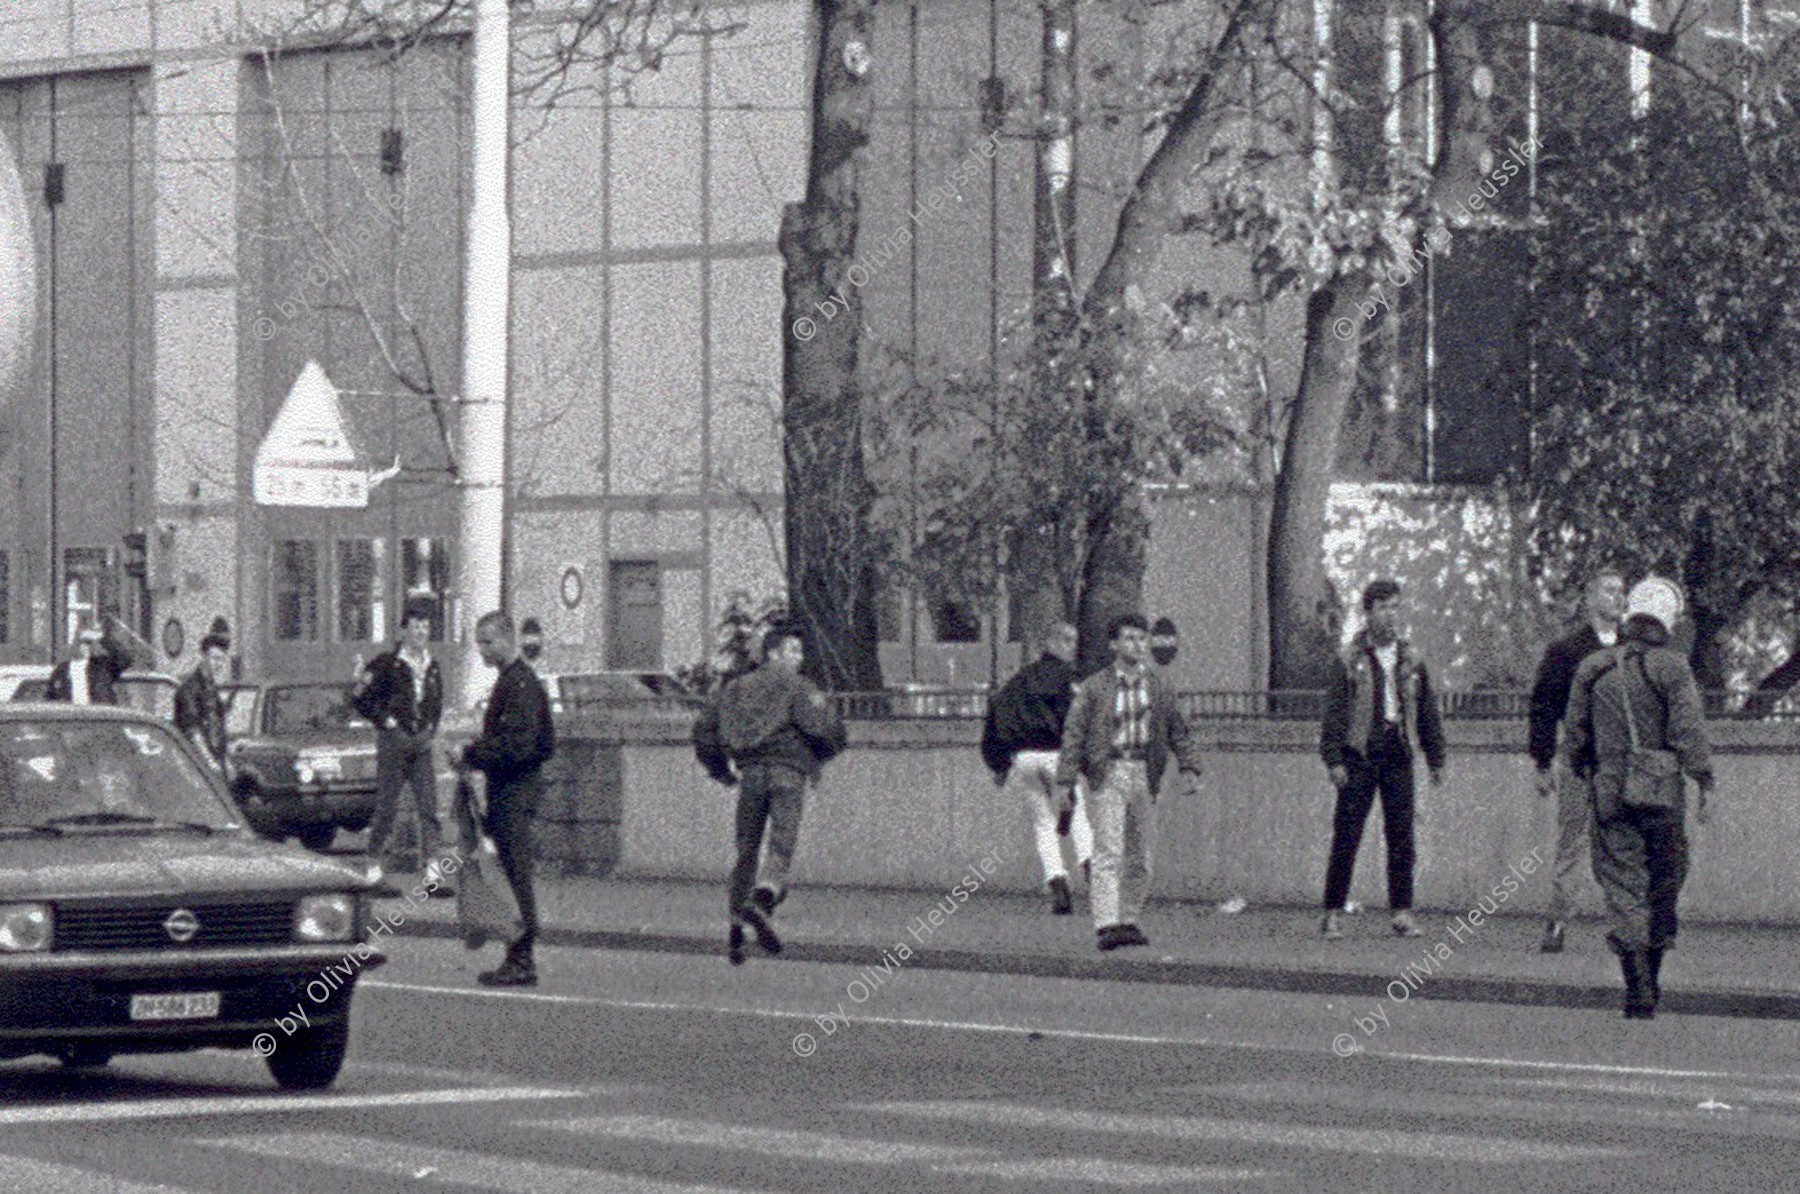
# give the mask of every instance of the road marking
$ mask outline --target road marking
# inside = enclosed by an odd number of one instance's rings
[[[413,1184],[433,1183],[508,1191],[530,1190],[535,1194],[591,1194],[600,1190],[612,1194],[742,1194],[741,1188],[667,1182],[609,1170],[552,1165],[514,1156],[497,1155],[326,1132],[296,1132],[193,1140],[194,1144],[268,1158],[299,1162],[310,1168],[326,1165],[368,1174],[409,1179]]]
[[[1014,1180],[1076,1181],[1110,1185],[1168,1185],[1253,1180],[1267,1175],[1265,1171],[1220,1166],[1153,1165],[1082,1156],[1012,1159],[994,1150],[951,1145],[845,1137],[830,1133],[638,1115],[614,1115],[522,1122],[516,1126],[552,1130],[674,1147],[709,1148],[828,1164],[927,1165],[935,1171]]]
[[[464,1088],[445,1090],[372,1094],[332,1094],[298,1095],[273,1092],[258,1095],[146,1099],[88,1104],[35,1106],[0,1109],[0,1126],[45,1123],[105,1122],[238,1114],[285,1114],[313,1110],[322,1111],[556,1099],[589,1097],[590,1091],[540,1088]]]
[[[1272,1124],[1261,1121],[1054,1109],[1014,1103],[949,1101],[896,1101],[852,1105],[858,1110],[1000,1127],[1211,1141],[1461,1162],[1512,1164],[1528,1161],[1564,1163],[1631,1156],[1634,1150],[1594,1146],[1565,1145],[1484,1135]]]
[[[34,1194],[90,1194],[98,1189],[111,1194],[194,1194],[183,1187],[127,1181],[106,1173],[25,1157],[0,1155],[0,1188],[30,1191]]]
[[[1186,1046],[1315,1056],[1332,1052],[1324,1039],[1318,1046],[1241,1041],[1199,1036],[1147,1035],[1046,1027],[1041,1024],[1007,1024],[865,1014],[856,1016],[851,1023],[1015,1035],[1036,1034],[1044,1038],[1153,1046]],[[820,1017],[810,1012],[751,1007],[731,1007],[685,1002],[633,1000],[408,983],[363,979],[357,989],[377,989],[632,1010],[691,1012],[816,1023]],[[1364,1049],[1358,1058],[1473,1066],[1657,1077],[1748,1080],[1787,1079],[1795,1075],[1671,1069],[1654,1067],[1421,1053]]]

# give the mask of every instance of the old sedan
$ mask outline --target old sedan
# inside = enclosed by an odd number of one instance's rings
[[[73,1065],[105,1064],[115,1053],[189,1050],[202,1047],[253,1048],[284,1088],[321,1088],[334,1081],[346,1054],[352,991],[359,976],[385,959],[366,939],[371,869],[260,840],[245,827],[216,773],[166,723],[135,711],[93,706],[16,704],[0,706],[0,1059],[46,1053]]]
[[[375,730],[350,705],[350,684],[326,683],[273,683],[230,694],[232,785],[246,818],[257,832],[278,840],[292,835],[312,849],[329,847],[338,828],[361,832],[372,819],[376,792]]]

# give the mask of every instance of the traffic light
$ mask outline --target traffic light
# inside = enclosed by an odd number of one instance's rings
[[[125,575],[140,582],[147,580],[147,533],[141,530],[135,530],[124,534],[123,539],[125,551],[123,565]]]

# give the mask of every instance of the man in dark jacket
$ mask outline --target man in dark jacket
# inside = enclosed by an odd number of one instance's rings
[[[1080,783],[1073,789],[1074,803],[1060,808],[1055,781],[1056,759],[1061,747],[1063,724],[1074,696],[1077,630],[1064,621],[1052,627],[1042,657],[1019,671],[989,702],[981,746],[983,757],[999,786],[1020,792],[1032,821],[1034,838],[1054,914],[1065,915],[1072,913],[1072,895],[1058,837],[1069,837],[1078,865],[1087,868],[1093,851],[1093,839],[1087,809],[1082,807]]]
[[[412,869],[394,856],[392,839],[403,789],[411,789],[419,828],[422,863],[428,878],[440,878],[432,896],[453,896],[455,891],[436,874],[442,836],[438,807],[433,746],[443,709],[441,668],[428,650],[434,605],[429,599],[409,599],[402,616],[399,641],[393,650],[378,655],[365,666],[351,695],[356,710],[375,727],[377,736],[377,798],[369,834],[368,853],[393,870]]]
[[[1412,916],[1414,868],[1414,757],[1424,754],[1433,786],[1441,785],[1446,753],[1439,712],[1426,665],[1400,635],[1400,587],[1390,579],[1377,579],[1366,588],[1361,599],[1366,624],[1336,663],[1322,723],[1321,755],[1337,793],[1332,844],[1325,885],[1322,936],[1329,941],[1342,937],[1338,918],[1348,896],[1362,834],[1377,793],[1382,805],[1392,932],[1405,938],[1422,935]]]
[[[1172,762],[1183,776],[1186,796],[1196,794],[1203,763],[1167,680],[1147,662],[1150,632],[1143,616],[1133,613],[1114,618],[1107,637],[1114,655],[1113,665],[1097,671],[1078,686],[1066,721],[1055,781],[1071,804],[1077,779],[1087,782],[1095,843],[1090,900],[1099,951],[1150,944],[1137,922],[1150,888],[1155,840],[1155,807]]]
[[[1528,751],[1537,769],[1536,787],[1540,798],[1558,794],[1556,844],[1546,930],[1540,948],[1542,952],[1561,952],[1564,947],[1567,919],[1576,868],[1581,859],[1590,816],[1587,786],[1565,768],[1555,768],[1559,730],[1567,709],[1570,688],[1579,665],[1588,655],[1617,643],[1619,621],[1624,608],[1626,586],[1618,571],[1602,570],[1590,578],[1583,597],[1585,623],[1549,645],[1539,665],[1530,698]]]
[[[1564,761],[1588,787],[1593,813],[1592,865],[1609,910],[1608,944],[1619,957],[1626,990],[1623,1011],[1627,1018],[1652,1018],[1660,995],[1660,973],[1664,952],[1674,944],[1678,927],[1677,901],[1688,867],[1685,775],[1699,781],[1699,820],[1707,821],[1714,778],[1698,686],[1685,657],[1667,646],[1683,604],[1679,589],[1669,580],[1650,576],[1631,589],[1618,647],[1587,656],[1573,680],[1565,728]],[[1661,781],[1635,791],[1625,786],[1629,759],[1640,752],[1654,752],[1667,771]]]
[[[718,783],[740,786],[735,818],[736,859],[728,891],[729,916],[728,958],[735,965],[743,963],[744,925],[749,924],[765,952],[778,953],[782,945],[767,918],[786,896],[786,885],[799,834],[805,785],[817,779],[822,764],[841,752],[847,742],[845,728],[832,705],[814,685],[799,675],[805,652],[797,629],[784,625],[769,629],[763,641],[764,661],[760,667],[730,682],[709,702],[695,723],[693,735],[697,758]],[[760,881],[756,873],[766,828],[769,836],[768,856]]]
[[[224,699],[216,682],[229,665],[231,643],[228,623],[222,618],[217,618],[199,645],[199,658],[194,668],[177,689],[174,702],[174,722],[177,730],[192,741],[215,767],[229,779]]]
[[[555,736],[548,695],[540,679],[519,654],[512,618],[501,610],[484,614],[476,625],[476,641],[482,660],[499,671],[489,697],[480,735],[463,749],[457,770],[479,770],[487,777],[486,830],[494,841],[501,864],[518,901],[524,933],[508,947],[505,959],[497,969],[479,974],[479,981],[486,986],[530,986],[538,982],[532,950],[539,925],[532,882],[533,842],[532,824],[541,796],[540,769],[555,751]]]
[[[117,705],[116,685],[123,672],[141,662],[130,646],[112,633],[112,621],[109,617],[106,629],[84,628],[78,632],[76,655],[53,667],[45,692],[45,700],[70,703]]]

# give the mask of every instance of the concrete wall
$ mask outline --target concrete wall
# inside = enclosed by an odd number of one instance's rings
[[[979,722],[950,720],[852,724],[850,748],[810,795],[794,877],[798,883],[937,889],[952,886],[971,862],[993,850],[1003,864],[992,882],[1000,889],[1033,890],[1038,878],[1024,809],[996,789],[978,756]],[[1171,795],[1161,803],[1154,895],[1208,901],[1239,893],[1254,903],[1312,907],[1319,899],[1331,827],[1333,796],[1317,756],[1314,722],[1198,722],[1208,772],[1197,800]],[[1792,798],[1800,757],[1800,730],[1790,725],[1714,722],[1720,782],[1719,811],[1709,826],[1690,825],[1693,859],[1682,912],[1700,920],[1800,922],[1800,884],[1794,883],[1790,843],[1800,837],[1800,802]],[[1422,786],[1419,802],[1417,902],[1423,908],[1466,909],[1537,849],[1546,866],[1553,850],[1554,807],[1533,795],[1522,722],[1450,722],[1451,773],[1441,790]],[[684,718],[671,718],[610,729],[599,736],[619,743],[622,778],[615,874],[724,880],[730,867],[733,794],[708,780],[693,759]],[[1378,909],[1386,900],[1378,815],[1372,813],[1352,897]],[[1539,868],[1510,907],[1541,912],[1548,894],[1547,868]],[[1599,913],[1598,891],[1585,881],[1578,912]]]

